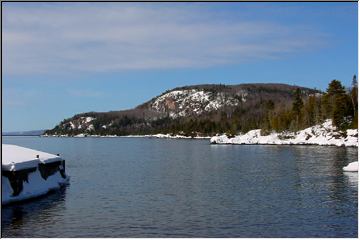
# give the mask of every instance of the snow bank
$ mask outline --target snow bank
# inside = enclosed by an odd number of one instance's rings
[[[14,145],[2,144],[2,204],[5,204],[39,196],[47,193],[52,190],[57,189],[69,182],[69,178],[65,173],[65,163],[63,159],[58,156],[44,152],[18,146]]]
[[[358,170],[358,161],[354,162],[352,162],[347,165],[348,166],[343,167],[344,172],[345,171],[352,172],[357,172]]]
[[[293,144],[302,145],[322,145],[345,146],[350,146],[357,147],[358,143],[358,129],[352,129],[348,130],[343,135],[339,132],[336,129],[332,124],[332,120],[326,120],[323,124],[310,127],[295,133],[276,133],[274,132],[269,135],[261,136],[261,129],[252,130],[245,134],[230,138],[225,135],[215,136],[210,139],[211,144],[278,144],[280,145],[285,144],[289,145]]]

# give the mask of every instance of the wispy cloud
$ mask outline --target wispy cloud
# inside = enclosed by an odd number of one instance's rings
[[[3,28],[4,64],[4,74],[49,74],[83,72],[99,72],[149,69],[190,68],[209,67],[218,65],[237,64],[260,59],[275,58],[321,46],[324,39],[322,34],[310,26],[304,26],[252,20],[229,19],[223,18],[204,8],[194,8],[190,7],[171,8],[167,5],[154,5],[150,8],[145,5],[113,4],[40,5],[31,8],[17,4],[15,5],[7,4],[3,10],[4,16]]]
[[[40,92],[32,89],[23,90],[25,89],[8,88],[4,88],[3,91],[3,106],[12,108],[13,107],[28,107],[32,101],[40,96]]]
[[[90,90],[84,89],[70,89],[66,91],[70,96],[79,97],[99,97],[104,95],[104,93],[99,91]]]

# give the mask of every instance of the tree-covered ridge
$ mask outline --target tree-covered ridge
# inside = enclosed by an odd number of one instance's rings
[[[264,131],[278,131],[289,130],[293,131],[319,123],[328,118],[332,118],[337,126],[341,129],[352,127],[357,127],[357,85],[355,77],[352,89],[346,91],[340,82],[335,80],[330,83],[326,93],[321,92],[317,90],[283,84],[251,84],[229,85],[201,85],[180,87],[168,91],[133,109],[122,111],[102,112],[93,112],[78,114],[73,117],[63,121],[53,129],[45,133],[51,135],[76,135],[82,133],[93,135],[126,135],[167,133],[191,136],[208,136],[220,133],[234,134],[260,128]],[[175,115],[185,108],[186,112]],[[209,109],[210,105],[215,107]]]

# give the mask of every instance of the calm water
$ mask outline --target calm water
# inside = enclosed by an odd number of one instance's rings
[[[51,138],[29,137],[4,137],[2,142],[16,144],[53,153],[60,153],[67,160],[66,169],[71,178],[71,184],[65,189],[49,196],[27,203],[2,208],[2,237],[357,237],[357,206],[358,184],[357,173],[343,173],[341,168],[348,163],[357,159],[358,150],[353,148],[305,146],[229,146],[209,145],[207,140],[177,140],[130,138]]]

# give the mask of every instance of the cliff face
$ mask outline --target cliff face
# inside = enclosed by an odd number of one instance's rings
[[[299,87],[282,84],[241,84],[239,85],[201,85],[189,86],[177,88],[167,91],[145,103],[129,110],[108,112],[93,112],[78,114],[70,118],[66,119],[52,129],[47,131],[46,134],[61,135],[94,134],[105,135],[109,134],[116,135],[141,134],[149,134],[169,131],[181,133],[190,121],[200,121],[197,125],[212,124],[218,125],[224,120],[224,116],[229,119],[234,114],[239,114],[244,120],[244,122],[254,118],[261,119],[265,113],[266,106],[270,104],[278,106],[287,106],[291,104],[294,91]],[[313,94],[322,94],[318,91],[300,87],[303,97]],[[198,135],[206,132],[200,126],[195,128]],[[212,131],[216,131],[216,125]]]

